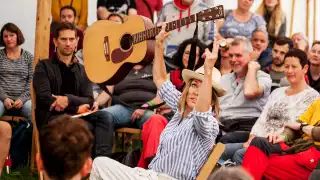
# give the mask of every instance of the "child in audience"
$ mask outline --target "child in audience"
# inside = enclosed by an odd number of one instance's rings
[[[285,74],[287,78],[290,83],[290,87],[282,87],[275,90],[272,93],[269,97],[267,102],[259,118],[255,124],[252,129],[248,140],[244,143],[232,143],[226,144],[226,148],[224,153],[222,154],[221,159],[226,160],[230,159],[237,164],[242,164],[243,156],[251,142],[254,137],[264,137],[271,133],[278,133],[282,132],[284,128],[284,124],[296,121],[298,118],[319,95],[319,93],[309,86],[307,84],[304,77],[307,72],[308,68],[308,63],[306,54],[301,50],[295,49],[286,54],[284,62],[284,66]]]
[[[157,153],[155,157],[151,162],[149,166],[149,170],[138,168],[130,168],[108,158],[102,157],[95,159],[90,179],[111,179],[115,180],[134,179],[138,180],[143,178],[156,179],[195,179],[205,161],[211,152],[217,135],[219,130],[218,126],[218,122],[214,117],[218,107],[217,96],[224,94],[224,90],[213,77],[212,73],[217,57],[218,49],[218,45],[215,44],[212,52],[207,49],[204,54],[206,60],[204,64],[203,74],[189,70],[183,70],[182,77],[187,83],[183,92],[178,91],[172,83],[167,78],[163,54],[163,43],[165,39],[169,34],[165,32],[165,25],[163,25],[162,30],[156,39],[155,59],[153,66],[153,79],[159,90],[158,95],[164,101],[172,108],[175,114],[160,136],[160,141]]]

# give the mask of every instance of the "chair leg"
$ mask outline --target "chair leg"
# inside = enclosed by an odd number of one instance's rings
[[[122,133],[122,152],[125,152],[125,133]]]

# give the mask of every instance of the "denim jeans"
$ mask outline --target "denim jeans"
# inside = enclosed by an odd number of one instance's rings
[[[88,127],[93,133],[95,138],[93,146],[93,158],[101,156],[107,156],[109,157],[112,153],[113,139],[114,127],[111,115],[110,114],[100,110],[90,115],[83,118],[87,123]]]
[[[149,119],[154,112],[149,110],[146,110],[143,116],[133,122],[131,119],[132,113],[136,110],[131,108],[130,108],[122,106],[122,105],[117,104],[103,109],[101,111],[110,113],[110,116],[111,114],[115,129],[125,127],[137,127],[140,129],[142,129],[142,125]]]
[[[246,148],[242,148],[242,147],[244,143],[228,143],[230,144],[225,144],[225,150],[222,155],[221,154],[220,160],[224,160],[225,161],[229,159],[234,162],[238,165],[241,165],[243,160],[244,155],[246,151]]]
[[[10,110],[6,110],[2,101],[0,101],[0,117],[6,114],[10,115],[14,115],[26,117],[26,121],[30,123],[31,121],[32,108],[32,104],[31,100],[29,100],[25,102],[21,109],[17,110],[18,111]]]

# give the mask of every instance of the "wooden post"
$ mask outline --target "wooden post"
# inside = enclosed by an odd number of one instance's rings
[[[49,54],[49,48],[50,28],[51,6],[51,0],[37,0],[37,5],[36,26],[35,39],[34,64],[34,68],[37,63],[39,59],[43,59],[48,58]],[[35,164],[35,158],[36,154],[39,150],[39,136],[37,127],[35,119],[35,111],[36,105],[35,96],[32,84],[31,86],[32,108],[32,113],[33,133],[32,152],[30,165],[31,171],[35,172],[36,171]],[[39,172],[40,177],[39,178],[39,179],[43,179],[42,178]]]
[[[290,38],[292,36],[293,26],[294,16],[295,4],[295,0],[292,0],[291,16],[290,27]]]

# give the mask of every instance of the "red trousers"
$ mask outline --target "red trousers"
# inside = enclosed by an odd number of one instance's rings
[[[320,157],[320,152],[314,147],[302,152],[295,154],[290,154],[281,156],[277,151],[285,149],[289,147],[283,143],[276,145],[271,144],[264,138],[255,138],[251,143],[246,152],[244,158],[242,166],[253,176],[255,180],[265,179],[274,180],[307,180],[313,170],[316,166]]]
[[[140,159],[137,166],[143,168],[147,168],[148,165],[146,161],[146,158],[153,156],[156,154],[157,150],[159,144],[160,136],[163,130],[168,123],[166,118],[160,115],[156,114],[150,117],[144,124],[142,128],[141,138],[143,143],[143,148]]]

